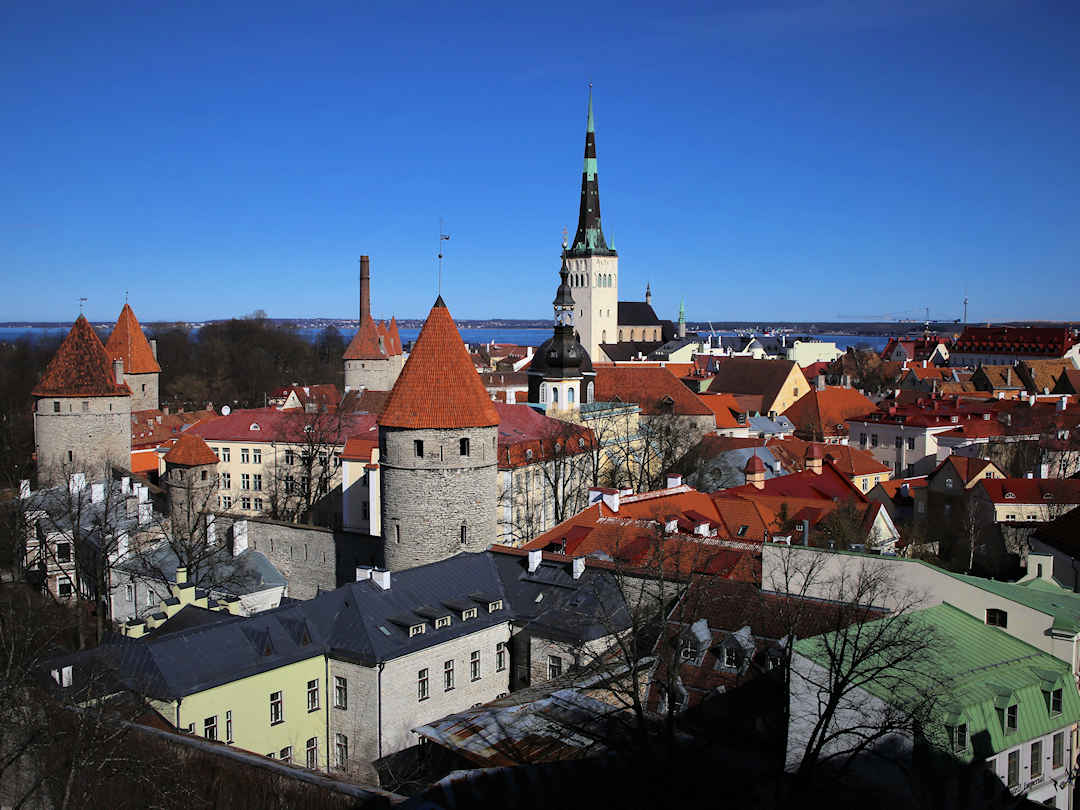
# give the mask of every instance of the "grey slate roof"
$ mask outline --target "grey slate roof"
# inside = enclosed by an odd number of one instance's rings
[[[211,560],[213,567],[202,579],[216,592],[240,596],[274,587],[285,587],[288,579],[260,552],[250,548],[233,557],[226,546],[222,545],[219,553]],[[175,584],[179,559],[168,543],[162,543],[146,553],[145,558],[132,557],[119,563],[115,570],[148,577],[162,576]]]
[[[754,416],[748,417],[748,424],[751,435],[766,436],[785,433],[789,434],[794,431],[795,426],[787,416],[781,414],[775,419],[770,419],[766,416]]]
[[[604,352],[612,362],[622,362],[637,358],[639,354],[646,357],[664,344],[660,341],[624,341],[626,342],[600,344]]]

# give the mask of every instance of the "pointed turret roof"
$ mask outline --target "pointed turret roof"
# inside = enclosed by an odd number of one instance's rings
[[[446,429],[494,426],[499,424],[498,414],[476,371],[454,322],[440,295],[427,318],[378,420],[380,426],[405,428]]]
[[[615,255],[615,251],[607,245],[601,227],[598,186],[594,122],[592,100],[592,91],[590,85],[587,115],[587,125],[578,227],[569,252],[570,256]]]
[[[365,318],[360,321],[358,330],[347,347],[343,356],[343,360],[357,360],[386,359],[389,355],[386,339],[381,334],[373,319]]]
[[[103,344],[84,316],[80,315],[48,365],[43,376],[31,393],[35,397],[130,396],[131,392],[127,385],[116,383],[112,364]]]
[[[189,432],[184,432],[169,451],[165,454],[164,459],[167,463],[178,464],[184,466],[198,466],[218,463],[219,459],[202,437]]]
[[[105,346],[106,352],[111,360],[122,359],[124,363],[125,374],[160,373],[161,369],[154,356],[152,350],[130,305],[125,303],[116,325]]]

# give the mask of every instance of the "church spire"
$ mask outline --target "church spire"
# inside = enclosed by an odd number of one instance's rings
[[[592,100],[592,89],[590,84],[587,113],[587,124],[578,227],[568,255],[575,256],[604,255],[615,255],[615,251],[607,245],[602,232],[598,188],[594,120]]]

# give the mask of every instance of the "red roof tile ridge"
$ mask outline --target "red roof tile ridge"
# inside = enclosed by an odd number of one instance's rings
[[[625,496],[620,499],[620,503],[636,503],[663,497],[689,492],[696,491],[688,485],[684,484],[670,489],[657,490]]]
[[[499,425],[499,415],[474,367],[460,334],[448,310],[440,297],[428,315],[413,348],[378,420],[380,426],[406,428],[445,429],[495,426]]]
[[[131,396],[130,388],[124,383],[116,383],[112,363],[100,339],[84,316],[80,315],[50,361],[41,379],[30,393],[36,397],[101,396]]]
[[[124,372],[128,374],[160,373],[161,369],[130,305],[125,303],[117,322],[105,346],[106,352],[111,360],[122,359],[124,364]]]

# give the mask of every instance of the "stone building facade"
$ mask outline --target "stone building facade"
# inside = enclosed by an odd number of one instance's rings
[[[370,307],[370,261],[368,256],[360,256],[360,308],[358,330],[347,347],[343,355],[346,392],[367,390],[390,391],[404,367],[404,355],[395,318],[388,324],[377,323],[372,317]]]

